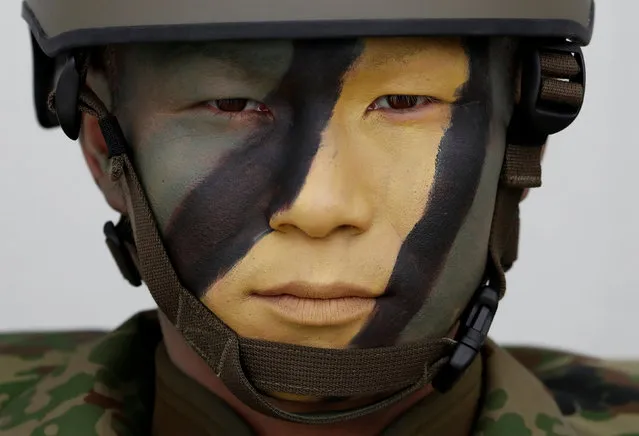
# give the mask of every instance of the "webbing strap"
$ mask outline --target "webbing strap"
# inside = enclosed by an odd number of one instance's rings
[[[506,290],[505,271],[509,269],[517,258],[520,222],[519,217],[519,205],[525,190],[541,186],[541,163],[542,149],[541,145],[525,145],[507,144],[498,190],[489,245],[490,262],[493,268],[492,275],[497,282],[502,298]],[[578,61],[570,54],[550,51],[540,53],[540,59],[542,80],[539,97],[539,104],[566,105],[573,108],[579,108],[583,101],[585,88],[582,83],[572,82],[571,79],[579,76],[582,72]]]
[[[509,269],[517,258],[517,252],[519,236],[519,203],[523,196],[525,189],[541,186],[541,147],[509,145],[507,146],[498,189],[489,244],[490,259],[494,268],[493,279],[497,280],[501,298],[505,294],[506,288],[505,270]]]

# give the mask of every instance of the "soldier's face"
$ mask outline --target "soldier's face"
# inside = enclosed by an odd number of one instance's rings
[[[494,69],[488,44],[464,45],[460,40],[388,38],[356,40],[233,42],[130,46],[118,55],[120,89],[117,113],[133,148],[134,160],[172,261],[184,286],[241,336],[320,347],[377,346],[445,334],[482,279],[498,175],[503,153],[503,136],[508,116],[497,96],[504,95],[512,79]]]

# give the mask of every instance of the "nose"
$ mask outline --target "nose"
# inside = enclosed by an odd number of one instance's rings
[[[319,147],[299,194],[289,207],[276,212],[270,219],[270,225],[273,230],[283,232],[298,230],[313,238],[325,238],[337,232],[343,231],[353,234],[363,233],[370,228],[373,217],[373,209],[366,189],[358,171],[365,171],[344,153],[340,153],[336,145],[324,145]]]

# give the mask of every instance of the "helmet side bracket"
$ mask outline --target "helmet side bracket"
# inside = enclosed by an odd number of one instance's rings
[[[582,108],[586,81],[584,57],[580,46],[572,42],[542,41],[523,41],[520,53],[521,65],[521,83],[520,98],[514,109],[507,135],[508,143],[529,146],[542,146],[547,140],[548,136],[566,129],[578,116]]]
[[[84,80],[78,66],[78,61],[72,52],[67,57],[58,77],[55,89],[55,96],[54,107],[58,122],[65,134],[72,140],[77,140],[79,136],[81,125],[81,114],[79,106],[79,100],[81,88]]]

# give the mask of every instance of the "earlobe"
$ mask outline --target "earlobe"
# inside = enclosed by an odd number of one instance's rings
[[[111,180],[108,170],[109,162],[107,145],[96,118],[85,113],[82,113],[82,129],[80,135],[80,143],[84,157],[90,172],[94,180],[102,192],[109,205],[115,210],[123,214],[126,212],[126,204],[121,191],[117,185]]]
[[[108,151],[107,146],[96,118],[83,112],[82,117],[82,131],[80,137],[80,142],[92,175],[97,180],[100,176],[106,172],[108,156],[107,155]]]

